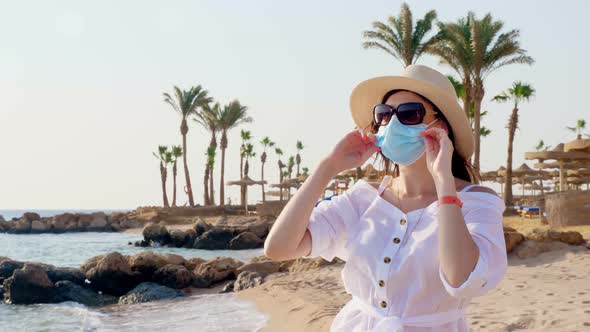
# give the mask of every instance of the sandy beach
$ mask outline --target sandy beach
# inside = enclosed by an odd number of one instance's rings
[[[583,245],[575,246],[564,245],[555,250],[542,253],[535,257],[521,258],[514,252],[509,254],[509,266],[506,274],[499,286],[483,297],[474,298],[469,306],[467,318],[472,331],[590,331],[590,285],[587,280],[590,273],[590,250]],[[330,324],[340,309],[350,298],[342,286],[340,275],[343,263],[338,263],[310,271],[272,274],[262,286],[235,293],[238,297],[255,302],[259,310],[270,315],[270,320],[263,332],[286,331],[329,331]],[[515,218],[504,223],[513,226],[519,222],[521,226],[529,224],[538,226],[538,220],[521,220]],[[586,239],[588,235],[581,231]]]

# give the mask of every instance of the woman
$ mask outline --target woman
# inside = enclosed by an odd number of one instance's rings
[[[358,129],[347,134],[322,161],[287,204],[275,222],[265,242],[265,255],[278,261],[302,257],[322,257],[330,262],[335,256],[346,262],[341,273],[345,289],[353,297],[340,311],[332,323],[330,331],[470,331],[464,315],[470,299],[485,294],[500,282],[508,268],[502,223],[504,204],[494,191],[478,185],[477,173],[467,161],[473,153],[473,135],[467,118],[448,79],[437,71],[424,66],[413,65],[406,68],[400,76],[378,77],[362,82],[353,90],[350,102],[352,115]],[[333,177],[342,171],[360,166],[377,151],[384,158],[386,170],[395,163],[394,176],[386,175],[378,186],[360,179],[343,194],[314,206],[318,197]]]

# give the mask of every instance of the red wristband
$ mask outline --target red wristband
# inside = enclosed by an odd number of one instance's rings
[[[463,204],[461,200],[456,196],[442,196],[438,201],[439,204],[455,204],[462,208]]]

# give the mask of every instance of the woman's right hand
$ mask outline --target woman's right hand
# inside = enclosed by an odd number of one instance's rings
[[[331,152],[326,158],[329,162],[333,170],[337,174],[346,170],[358,167],[364,164],[367,159],[376,152],[380,151],[379,147],[375,146],[376,136],[371,133],[366,133],[358,129],[357,129],[350,132],[339,141]]]

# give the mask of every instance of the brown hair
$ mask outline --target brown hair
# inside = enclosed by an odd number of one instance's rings
[[[469,182],[479,184],[481,177],[479,170],[474,167],[468,160],[466,160],[459,155],[456,149],[453,149],[451,168],[453,176]],[[419,96],[432,105],[435,111],[437,112],[436,117],[442,120],[446,124],[449,131],[448,136],[455,147],[455,140],[452,128],[444,115],[437,106],[425,97],[415,92],[407,90],[398,89],[396,90],[392,90],[385,94],[381,102],[384,103],[394,94],[400,91],[409,91]],[[393,162],[380,152],[379,151],[382,161],[382,169],[384,170],[384,174],[390,174],[395,177],[399,176],[399,165]],[[378,133],[379,126],[372,122],[364,129],[374,134]],[[394,164],[393,170],[389,170],[392,164]]]

